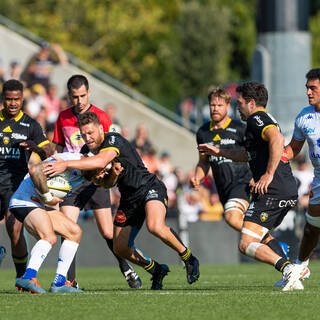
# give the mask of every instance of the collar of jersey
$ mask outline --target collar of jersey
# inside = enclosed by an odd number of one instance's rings
[[[12,120],[15,120],[17,122],[22,118],[23,114],[24,113],[20,110],[19,114]],[[5,120],[4,116],[2,112],[2,109],[0,112],[0,120],[3,121]]]
[[[232,120],[230,120],[232,119],[228,117],[228,119],[224,126],[218,129],[226,129],[228,127]],[[211,120],[210,122],[210,131],[213,131],[214,130],[213,125]]]
[[[268,113],[266,112],[268,111],[264,108],[265,109],[260,109],[253,112],[252,115],[256,113],[261,111],[262,112]]]

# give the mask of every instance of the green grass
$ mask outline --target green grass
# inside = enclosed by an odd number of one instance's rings
[[[280,279],[280,274],[271,267],[258,263],[252,263],[236,265],[201,265],[201,276],[198,282],[190,286],[186,281],[185,272],[181,266],[171,266],[171,271],[164,281],[164,288],[161,292],[148,290],[151,284],[150,275],[140,268],[136,268],[143,281],[143,289],[139,290],[129,289],[125,281],[117,268],[79,268],[77,272],[80,285],[86,291],[81,294],[56,294],[34,295],[27,293],[17,293],[14,288],[14,274],[13,270],[0,269],[0,320],[15,319],[56,319],[60,320],[73,319],[102,319],[106,320],[131,319],[149,320],[164,319],[199,319],[203,320],[210,319],[248,319],[319,319],[318,308],[320,296],[319,284],[320,262],[312,262],[310,267],[312,274],[310,280],[304,281],[305,291],[281,292],[280,288],[274,288],[273,284]],[[44,269],[39,272],[38,280],[43,288],[48,289],[54,275],[54,270]]]

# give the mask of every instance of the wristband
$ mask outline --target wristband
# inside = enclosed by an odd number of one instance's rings
[[[46,192],[48,193],[40,194],[40,196],[44,202],[49,202],[53,200],[53,194],[52,196],[51,192]]]

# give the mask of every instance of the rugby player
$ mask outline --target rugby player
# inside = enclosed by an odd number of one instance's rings
[[[77,125],[77,120],[80,114],[87,112],[92,112],[96,113],[106,133],[112,130],[112,123],[106,113],[95,106],[89,103],[90,92],[88,80],[84,75],[73,75],[67,83],[69,98],[73,106],[61,112],[56,123],[53,141],[58,152],[68,151],[69,152],[79,152],[84,143]],[[80,210],[84,208],[88,210],[92,209],[96,220],[99,231],[102,236],[106,241],[109,248],[113,254],[113,221],[111,212],[110,191],[95,185],[88,181],[77,191],[60,204],[60,210],[68,217],[76,222],[79,216]],[[142,288],[142,282],[131,266],[123,259],[115,256],[118,261],[120,269],[131,288]],[[68,280],[78,287],[77,283],[75,279],[75,260],[68,273]]]
[[[66,280],[67,272],[78,248],[81,239],[82,231],[78,225],[59,211],[47,206],[53,206],[63,201],[51,194],[47,185],[47,179],[43,172],[42,164],[32,155],[29,162],[29,171],[30,175],[27,175],[11,198],[9,208],[16,219],[23,223],[27,230],[32,235],[38,240],[32,249],[31,254],[25,274],[20,278],[16,279],[16,286],[18,290],[41,294],[47,292],[37,283],[37,273],[47,255],[57,240],[56,235],[61,235],[65,239],[61,245],[59,252],[59,256],[55,279],[51,285],[49,292],[59,293],[70,292],[82,292],[82,290],[72,287]],[[67,180],[72,190],[79,188],[84,182],[84,178],[82,174],[79,170],[67,170],[62,174]],[[78,153],[63,153],[54,155],[56,158],[69,159],[80,159],[81,155]],[[50,157],[47,161],[54,161]]]
[[[25,273],[28,256],[26,242],[23,233],[23,225],[12,215],[8,209],[10,199],[13,194],[28,171],[27,163],[32,151],[38,153],[43,160],[51,155],[52,151],[50,147],[50,142],[45,135],[39,123],[21,111],[23,103],[23,86],[20,81],[11,79],[3,84],[2,93],[3,108],[0,112],[0,196],[0,220],[5,217],[6,228],[11,241],[11,246],[12,256],[16,271],[16,277],[19,278]]]
[[[291,159],[299,154],[306,140],[309,148],[309,157],[314,168],[314,177],[311,186],[309,197],[308,211],[306,214],[306,222],[303,237],[300,245],[298,257],[296,263],[308,266],[309,260],[310,257],[318,245],[320,233],[320,68],[312,69],[305,75],[307,80],[306,84],[308,100],[310,105],[304,108],[295,119],[295,126],[292,138],[289,144],[286,148],[288,159]]]
[[[190,249],[185,246],[174,231],[165,224],[165,219],[167,208],[167,195],[165,186],[155,175],[148,172],[136,150],[127,140],[117,133],[105,133],[96,114],[89,112],[79,116],[78,123],[81,134],[86,144],[82,149],[82,153],[92,152],[94,156],[76,161],[58,161],[44,164],[45,168],[45,174],[53,175],[70,168],[77,168],[83,170],[103,169],[113,160],[118,163],[113,164],[112,170],[107,179],[108,183],[102,178],[102,185],[110,187],[117,183],[121,196],[120,205],[116,214],[114,222],[114,250],[116,254],[142,267],[153,276],[151,289],[157,290],[162,289],[162,281],[169,271],[168,265],[160,264],[154,260],[147,257],[141,250],[134,246],[134,239],[141,228],[145,219],[148,230],[177,252],[186,266],[187,281],[191,284],[199,279],[199,262],[191,253]],[[121,166],[117,170],[116,166]]]
[[[192,187],[197,190],[202,180],[207,174],[210,167],[212,171],[220,200],[224,207],[224,216],[225,220],[231,227],[240,232],[242,228],[244,215],[248,207],[250,199],[250,189],[249,185],[252,175],[247,163],[236,162],[224,157],[209,156],[199,152],[199,160],[195,169],[195,174],[191,181]],[[244,138],[246,126],[239,121],[233,120],[228,117],[228,111],[230,107],[231,96],[227,91],[221,88],[215,88],[209,92],[208,97],[210,110],[211,120],[200,127],[197,133],[197,144],[209,144],[230,150],[236,150],[244,146]],[[266,244],[274,251],[285,258],[287,253],[283,251],[278,242],[269,233],[263,241]]]
[[[239,250],[244,254],[255,259],[272,265],[284,275],[285,283],[282,290],[304,289],[300,279],[305,271],[304,265],[293,264],[273,251],[270,247],[261,242],[268,235],[271,230],[279,225],[288,211],[297,204],[297,186],[284,150],[284,138],[276,121],[266,110],[268,95],[267,89],[261,84],[256,82],[248,82],[237,87],[238,99],[238,110],[242,120],[247,121],[247,128],[245,134],[245,149],[231,150],[224,148],[220,148],[207,144],[199,144],[198,150],[207,155],[229,158],[241,162],[248,162],[254,178],[253,198],[245,215],[239,243]]]

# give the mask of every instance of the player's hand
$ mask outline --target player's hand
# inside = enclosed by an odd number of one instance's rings
[[[209,155],[218,156],[220,151],[220,149],[214,146],[207,144],[199,144],[198,147],[199,152],[205,154]]]
[[[61,159],[62,158],[57,158],[53,156],[51,157],[57,161],[53,162],[43,162],[43,173],[51,177],[63,172],[64,171],[67,169],[67,162]]]
[[[111,171],[117,176],[119,176],[123,170],[123,168],[120,162],[113,162],[112,168],[109,170],[113,170]]]
[[[45,202],[46,205],[53,206],[57,205],[59,203],[63,202],[63,200],[57,197],[53,196],[53,199],[51,201]]]
[[[260,177],[259,181],[255,184],[254,188],[254,192],[262,195],[266,193],[267,193],[269,184],[271,183],[273,179],[273,175],[268,173],[266,173]]]
[[[198,191],[199,189],[200,182],[196,177],[192,177],[190,180],[190,184],[193,189]]]
[[[39,148],[34,141],[30,140],[26,140],[26,141],[20,143],[20,146],[24,147],[27,150],[31,152],[37,152]]]

